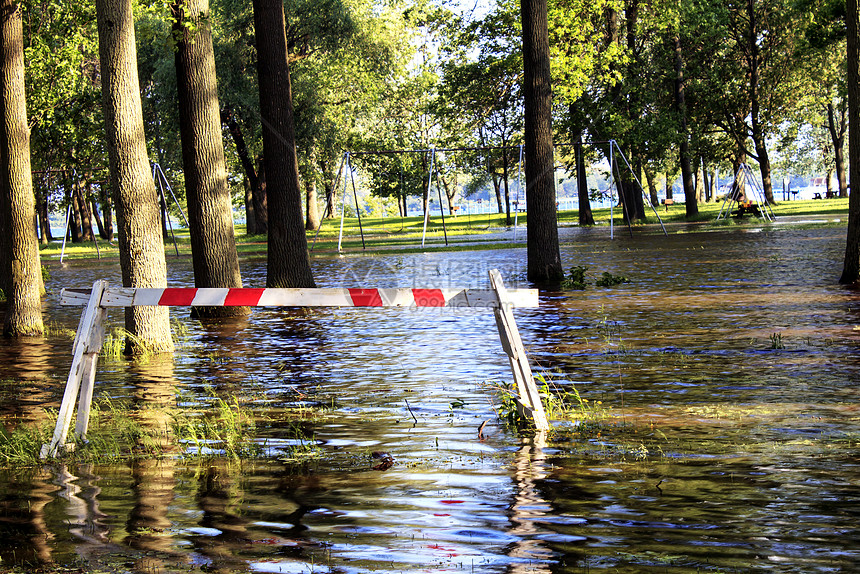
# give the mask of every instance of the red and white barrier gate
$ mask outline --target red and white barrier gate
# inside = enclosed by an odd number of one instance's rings
[[[509,359],[517,389],[517,402],[522,416],[532,419],[537,430],[548,430],[549,426],[511,309],[515,307],[538,307],[538,291],[533,289],[507,290],[497,269],[490,272],[491,290],[461,289],[363,289],[331,288],[298,289],[276,288],[134,288],[110,287],[105,280],[96,281],[91,290],[63,289],[60,300],[61,305],[85,305],[73,346],[73,359],[52,441],[41,448],[41,458],[53,457],[74,447],[74,443],[66,443],[74,405],[78,402],[75,436],[80,439],[86,437],[98,354],[104,341],[106,309],[110,307],[149,306],[191,306],[350,307],[484,307],[493,309],[502,345]]]

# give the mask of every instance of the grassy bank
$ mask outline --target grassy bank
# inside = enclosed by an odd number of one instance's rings
[[[431,217],[427,224],[425,246],[421,245],[424,229],[424,217],[362,217],[360,224],[357,218],[345,218],[341,237],[340,218],[325,219],[319,231],[307,231],[307,238],[313,254],[329,254],[337,252],[339,243],[343,251],[365,251],[369,252],[394,250],[407,252],[439,250],[478,250],[510,245],[510,237],[501,243],[497,233],[509,228],[505,214],[465,214],[443,217]],[[775,217],[820,217],[847,221],[848,199],[837,199],[781,202],[772,207]],[[754,218],[715,221],[723,206],[719,203],[701,204],[694,222],[702,224],[702,229],[707,231],[709,225],[718,228],[724,225],[760,225],[763,220]],[[117,245],[99,241],[97,250],[94,243],[76,244],[66,243],[63,258],[118,257]],[[266,235],[246,235],[244,225],[236,225],[237,248],[240,254],[266,255]],[[177,230],[175,239],[170,236],[164,244],[168,255],[190,255],[191,249],[188,230]],[[657,207],[659,218],[666,224],[691,223],[686,219],[685,206],[681,204]],[[621,209],[600,208],[593,211],[596,226],[624,225]],[[61,256],[62,242],[56,241],[41,247],[41,254],[44,259],[57,259]],[[558,217],[560,226],[578,226],[578,210],[560,211]],[[648,209],[646,222],[637,226],[655,225],[659,231],[658,220],[653,210]],[[517,225],[524,228],[527,223],[528,213],[520,213],[516,218]],[[517,240],[525,242],[524,232]],[[446,234],[450,244],[446,247],[444,241]]]

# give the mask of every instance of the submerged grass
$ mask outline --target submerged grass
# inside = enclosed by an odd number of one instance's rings
[[[170,457],[193,459],[220,457],[238,460],[268,456],[266,441],[259,436],[263,427],[282,422],[261,415],[241,403],[237,397],[223,398],[215,397],[210,408],[180,408],[186,397],[177,393],[175,403],[165,406],[137,406],[105,396],[94,400],[91,407],[89,429],[85,440],[76,442],[76,448],[65,456],[75,462],[103,463],[140,459]],[[35,466],[42,463],[38,456],[42,445],[51,442],[57,416],[56,410],[46,410],[43,418],[37,422],[18,421],[10,431],[0,427],[0,466],[8,468]],[[279,458],[287,460],[306,460],[318,454],[314,441],[307,438],[302,424],[290,424],[285,428],[297,445],[278,450]],[[303,409],[298,416],[310,417],[309,411]],[[284,415],[294,419],[295,414]]]

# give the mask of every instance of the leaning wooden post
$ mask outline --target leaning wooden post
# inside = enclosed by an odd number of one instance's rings
[[[512,305],[502,279],[500,272],[495,269],[489,272],[491,286],[498,297],[498,306],[494,309],[494,313],[499,331],[501,343],[508,356],[516,385],[517,393],[516,402],[521,416],[532,419],[537,430],[545,431],[550,429],[536,384],[534,380],[521,338],[511,309]]]
[[[53,437],[51,443],[43,445],[40,454],[41,459],[57,456],[60,450],[71,450],[75,443],[65,444],[76,400],[80,396],[75,434],[79,438],[84,438],[87,431],[98,354],[101,349],[104,338],[106,309],[101,306],[102,295],[107,287],[107,281],[99,280],[94,283],[87,305],[81,318],[73,347],[73,358]]]

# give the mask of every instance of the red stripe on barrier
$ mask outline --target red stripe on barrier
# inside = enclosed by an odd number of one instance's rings
[[[354,306],[369,306],[371,307],[382,306],[382,300],[378,290],[376,289],[357,289],[351,288],[348,290]]]
[[[265,289],[263,288],[231,288],[227,294],[224,302],[224,306],[253,306],[257,305]]]
[[[197,290],[196,288],[165,288],[163,293],[157,305],[164,306],[190,306],[196,294]]]
[[[422,307],[444,307],[446,303],[443,293],[440,289],[416,289],[412,289],[414,299],[417,306]]]

